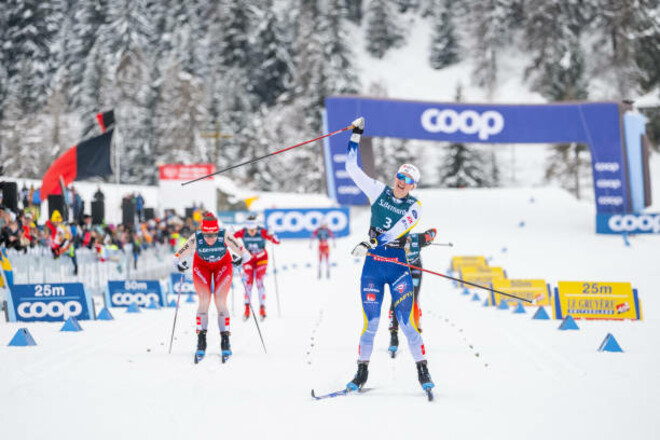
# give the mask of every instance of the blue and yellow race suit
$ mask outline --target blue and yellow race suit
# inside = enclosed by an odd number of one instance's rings
[[[373,342],[379,323],[384,293],[384,286],[388,284],[399,325],[407,339],[412,356],[416,362],[425,360],[425,350],[422,338],[414,323],[413,314],[413,283],[409,268],[397,264],[375,259],[368,255],[364,263],[361,278],[361,296],[363,309],[364,325],[359,344],[359,361],[369,361],[373,348]],[[371,221],[369,233],[370,238],[376,238],[378,245],[369,252],[377,256],[407,263],[405,249],[398,245],[400,238],[406,236],[419,221],[421,216],[421,205],[417,199],[409,195],[401,199],[395,198],[392,188],[367,176],[358,164],[358,150],[360,135],[353,133],[349,142],[346,164],[346,170],[356,184],[369,199],[371,206]]]

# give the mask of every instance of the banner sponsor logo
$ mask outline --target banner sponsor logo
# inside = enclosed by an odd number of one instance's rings
[[[550,306],[550,289],[545,280],[539,279],[495,279],[492,284],[492,288],[530,301],[534,301],[536,306]],[[492,291],[491,298],[494,305],[499,305],[502,300],[506,301],[509,306],[517,304],[519,300],[508,297]],[[523,305],[531,305],[533,304],[522,302]]]
[[[205,176],[215,172],[215,165],[211,164],[181,165],[183,164],[167,164],[159,167],[159,176],[160,180],[191,180]],[[212,180],[212,177],[208,178]]]
[[[446,109],[440,110],[435,108],[431,108],[424,111],[421,116],[421,123],[423,128],[430,133],[443,133],[452,134],[458,131],[468,135],[478,134],[479,140],[486,140],[491,136],[500,133],[504,127],[504,118],[501,113],[494,111],[486,111],[481,114],[473,110],[465,110],[460,113],[452,109]]]
[[[52,284],[45,283],[41,284],[35,284],[13,285],[7,298],[7,316],[9,321],[63,321],[71,317],[81,320],[94,319],[92,308],[91,296],[86,293],[82,283],[64,283]]]
[[[343,237],[349,235],[350,231],[349,226],[350,212],[348,208],[317,208],[315,209],[268,209],[264,211],[265,218],[265,222],[269,231],[277,234],[281,238],[310,238],[314,230],[321,226],[323,222],[327,223],[328,227],[336,237]]]
[[[125,281],[108,281],[105,299],[107,307],[127,307],[133,303],[141,307],[146,307],[153,301],[161,307],[166,305],[165,299],[159,280],[129,280]]]
[[[624,201],[623,202],[623,197],[619,196],[597,196],[597,201],[599,205],[619,206],[623,205]]]
[[[357,195],[361,194],[361,191],[357,186],[353,185],[339,185],[337,189],[338,194],[347,195]]]
[[[596,182],[596,186],[597,188],[608,189],[617,189],[621,188],[622,184],[621,180],[619,179],[597,179]]]
[[[640,320],[642,315],[640,302],[636,290],[632,288],[631,284],[626,282],[600,282],[588,281],[570,282],[560,281],[556,289],[553,303],[553,312],[556,319],[562,319],[569,314],[575,318],[596,319],[623,319]]]
[[[170,294],[177,294],[181,291],[181,294],[194,294],[196,293],[193,282],[193,276],[191,273],[187,273],[183,274],[183,283],[181,283],[182,274],[178,273],[170,273]]]
[[[459,271],[462,266],[487,267],[486,260],[484,256],[454,256],[451,261],[451,271]]]
[[[483,286],[488,286],[496,280],[505,279],[506,277],[504,270],[500,267],[485,267],[465,266],[461,266],[460,271],[460,278],[465,281]],[[466,287],[471,288],[468,284],[460,283],[461,287]]]
[[[618,172],[620,168],[620,164],[617,162],[596,162],[594,165],[594,169],[599,172],[610,172],[614,173]]]
[[[619,214],[611,215],[599,214],[597,217],[597,232],[613,234],[628,233],[634,234],[641,233],[660,233],[660,214],[656,213],[650,213],[648,214]]]

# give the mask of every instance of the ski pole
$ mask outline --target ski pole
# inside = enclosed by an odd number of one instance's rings
[[[264,159],[287,151],[324,138],[329,137],[353,128],[353,124],[343,128],[327,134],[317,137],[313,139],[302,142],[295,145],[284,148],[271,153],[266,154],[248,161],[243,162],[239,164],[228,167],[205,176],[200,177],[183,183],[180,185],[184,186],[194,182],[208,178],[228,171],[245,165],[251,164]]]
[[[279,294],[277,278],[277,267],[275,257],[275,253],[274,249],[275,249],[274,243],[271,247],[272,254],[273,260],[273,272],[275,287],[276,296],[278,309],[278,316],[281,317],[281,312]]]
[[[490,291],[495,293],[530,303],[533,303],[533,301],[514,295],[484,286],[466,281],[458,278],[456,278],[440,273],[405,263],[403,263],[393,258],[382,257],[369,253],[365,254],[372,257],[377,261],[389,262],[410,268],[418,270],[449,279],[478,288]]]
[[[179,302],[181,294],[184,277],[183,273],[182,272],[179,286],[179,290],[177,295],[177,299],[175,313],[170,343],[169,350],[168,354],[171,354],[176,323],[178,312],[179,306]]]
[[[265,345],[260,328],[257,321],[256,315],[252,307],[251,302],[248,303],[248,304],[250,308],[252,315],[254,319],[255,324],[257,328],[258,332],[265,354],[267,354],[266,346]]]
[[[447,243],[431,243],[431,245],[436,246],[440,246],[453,247],[453,243],[449,242]]]

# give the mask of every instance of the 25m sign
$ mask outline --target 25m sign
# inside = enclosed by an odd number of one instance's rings
[[[64,321],[70,317],[74,317],[78,320],[94,320],[94,314],[91,296],[86,292],[82,283],[63,283],[51,284],[45,283],[43,284],[35,284],[15,285],[11,287],[10,293],[7,298],[7,306],[6,315],[9,322],[21,321],[25,322],[44,321]]]

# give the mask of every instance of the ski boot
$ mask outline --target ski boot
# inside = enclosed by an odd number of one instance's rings
[[[204,358],[207,345],[206,337],[207,331],[202,329],[197,335],[198,337],[197,348],[194,359],[195,365],[199,362]]]
[[[358,369],[356,374],[354,378],[347,385],[347,390],[352,391],[357,391],[361,389],[366,382],[368,378],[368,361],[358,361]]]
[[[266,318],[266,313],[265,306],[263,305],[260,306],[259,314],[262,321]]]
[[[432,388],[433,390],[434,384],[428,371],[427,364],[427,360],[416,362],[418,374],[418,379],[423,389],[427,394],[429,401],[433,400]]]
[[[221,348],[222,362],[224,363],[232,354],[231,347],[229,339],[230,332],[228,331],[225,331],[221,332]]]
[[[250,308],[249,304],[246,304],[243,316],[243,320],[245,321],[249,319],[250,315]]]
[[[390,332],[391,336],[390,343],[388,350],[390,353],[391,358],[395,358],[398,348],[399,343],[398,338],[398,333],[396,329],[391,329]]]

